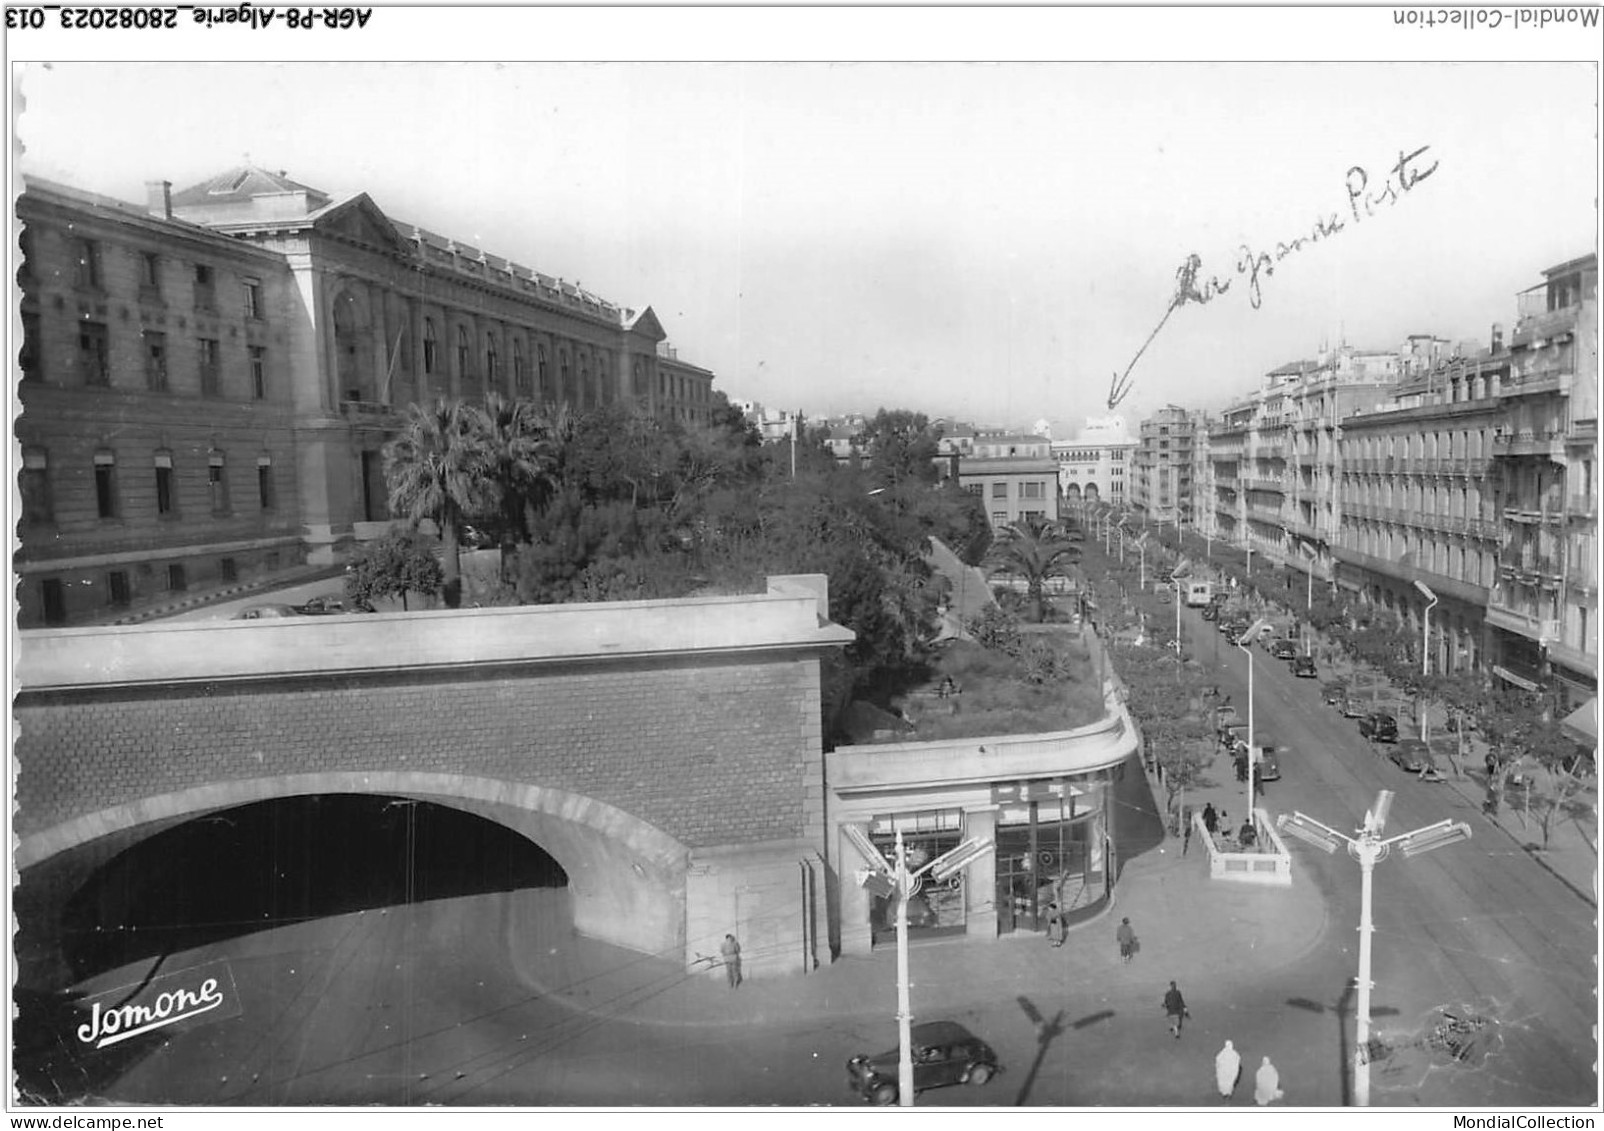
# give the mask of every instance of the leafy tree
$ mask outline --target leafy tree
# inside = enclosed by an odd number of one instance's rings
[[[415,523],[428,518],[439,528],[443,547],[444,596],[447,607],[459,607],[461,596],[459,526],[465,516],[485,510],[493,502],[492,457],[485,439],[486,427],[482,412],[462,402],[440,399],[428,408],[410,404],[403,433],[383,447],[384,470],[392,512]]]
[[[994,543],[986,559],[993,568],[1019,577],[1025,581],[1027,595],[1033,604],[1035,619],[1038,623],[1045,619],[1046,603],[1044,589],[1047,579],[1055,577],[1070,577],[1081,556],[1080,545],[1070,541],[1057,526],[1020,520],[1004,528],[998,541]]]
[[[430,542],[414,529],[393,528],[380,537],[359,547],[349,563],[345,579],[345,594],[353,605],[370,604],[378,598],[400,597],[405,611],[409,592],[434,597],[443,589],[443,571]]]
[[[940,473],[934,461],[939,449],[940,429],[931,425],[925,414],[903,409],[889,410],[882,407],[866,425],[861,440],[867,454],[867,470],[876,485],[892,488],[908,482],[934,485]]]
[[[488,449],[490,483],[494,483],[498,512],[503,580],[509,580],[513,546],[529,543],[531,514],[542,509],[552,493],[559,440],[565,421],[548,419],[532,402],[513,400],[494,390],[487,394],[484,411],[484,439]]]

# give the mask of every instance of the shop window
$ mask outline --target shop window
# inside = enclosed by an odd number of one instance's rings
[[[219,560],[219,576],[222,583],[234,583],[238,578],[237,559],[230,557],[224,557]]]
[[[167,582],[167,588],[171,591],[180,592],[187,590],[187,578],[185,568],[181,563],[173,563],[166,566]]]
[[[119,570],[109,572],[107,580],[108,603],[115,607],[127,607],[131,602],[131,591],[127,572]]]

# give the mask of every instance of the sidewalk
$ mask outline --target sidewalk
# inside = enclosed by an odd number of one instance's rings
[[[1528,815],[1521,805],[1519,793],[1507,793],[1497,817],[1482,817],[1521,847],[1537,863],[1591,905],[1597,908],[1599,879],[1597,778],[1585,783],[1571,802],[1572,811],[1559,814],[1555,819],[1549,846],[1544,849],[1541,822],[1535,814]],[[1467,754],[1461,779],[1447,767],[1448,785],[1474,806],[1481,807],[1487,796],[1487,776],[1484,766],[1489,746],[1475,735],[1466,735]],[[1430,730],[1434,744],[1441,740],[1451,743],[1455,740],[1441,709],[1433,709]]]
[[[1290,890],[1210,881],[1206,853],[1199,844],[1183,855],[1179,838],[1172,838],[1127,861],[1106,913],[1070,929],[1063,948],[1051,948],[1042,934],[1024,933],[985,941],[956,938],[911,941],[920,1015],[932,1017],[1013,1000],[1020,992],[1070,986],[1077,995],[1152,997],[1155,980],[1177,979],[1199,1003],[1229,998],[1234,987],[1262,984],[1265,972],[1293,964],[1317,945],[1328,923],[1323,899],[1313,883],[1299,875]],[[647,957],[589,941],[527,937],[540,927],[523,923],[511,952],[520,958],[519,976],[532,990],[586,1015],[648,1025],[702,1027],[886,1017],[896,982],[896,947],[883,944],[868,955],[842,958],[813,972],[750,977],[738,991],[725,988],[723,970],[688,975],[671,959]],[[1129,916],[1141,943],[1138,957],[1129,964],[1121,963],[1113,933],[1120,918]]]

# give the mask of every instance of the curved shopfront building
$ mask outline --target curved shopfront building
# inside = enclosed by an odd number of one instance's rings
[[[911,870],[971,838],[990,838],[992,849],[946,882],[923,884],[908,905],[911,934],[992,937],[1015,932],[1045,930],[1049,905],[1056,903],[1073,917],[1094,915],[1110,897],[1115,877],[1113,784],[1136,745],[1134,730],[1117,696],[1106,695],[1107,713],[1099,722],[1067,732],[844,747],[826,754],[833,842],[837,851],[840,953],[862,953],[894,933],[895,904],[871,894],[861,883],[867,867],[841,829],[856,826],[889,862],[894,861],[896,834],[901,833]]]

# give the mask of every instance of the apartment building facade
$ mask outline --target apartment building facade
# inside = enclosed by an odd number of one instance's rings
[[[1500,388],[1503,416],[1492,438],[1493,489],[1503,524],[1500,554],[1488,601],[1489,646],[1497,674],[1510,683],[1547,686],[1573,707],[1596,694],[1598,645],[1596,448],[1598,387],[1597,256],[1589,255],[1544,270],[1544,281],[1517,296],[1517,316],[1508,347],[1508,373]]]
[[[1177,525],[1191,523],[1194,511],[1193,480],[1194,435],[1200,415],[1169,404],[1140,423],[1138,441],[1132,456],[1130,504],[1151,522],[1163,525]]]

